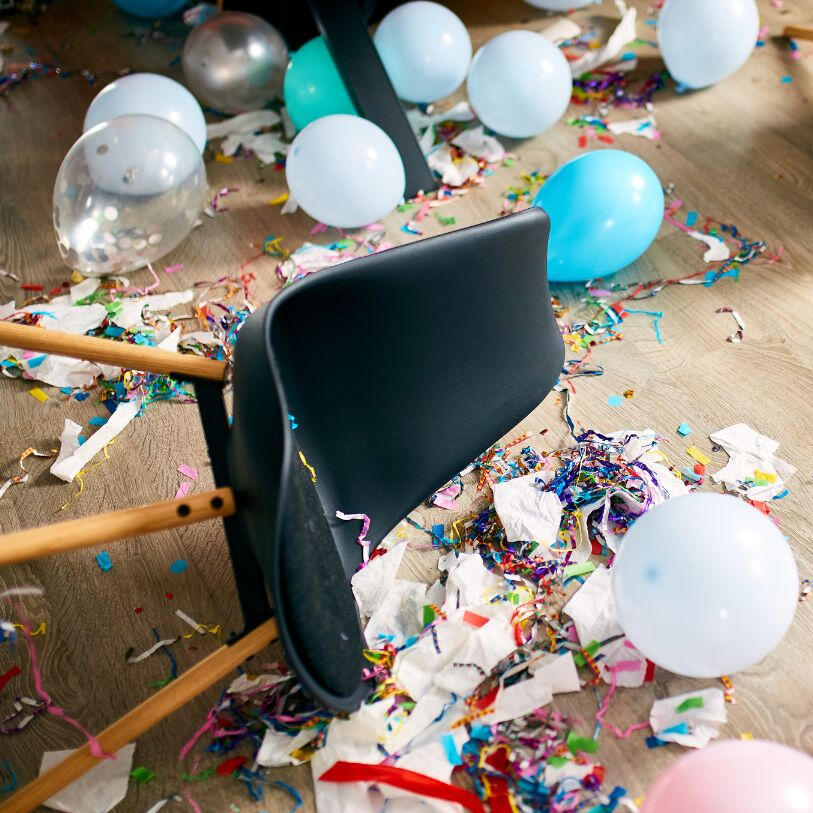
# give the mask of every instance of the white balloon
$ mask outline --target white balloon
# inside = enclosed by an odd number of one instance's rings
[[[200,106],[193,95],[181,84],[165,76],[149,73],[137,73],[120,78],[109,84],[98,93],[91,103],[86,114],[83,127],[83,133],[101,123],[122,115],[143,114],[165,118],[186,132],[202,154],[206,143],[206,123]]]
[[[405,173],[400,154],[389,136],[375,124],[363,118],[344,114],[321,117],[308,125],[294,138],[286,160],[286,179],[291,193],[300,206],[313,218],[329,225],[344,228],[357,228],[374,222],[388,213],[403,199],[405,187]]]
[[[620,626],[637,649],[653,662],[679,675],[708,678],[737,672],[756,663],[778,645],[790,625],[798,602],[799,578],[792,553],[781,531],[760,511],[734,496],[705,493],[683,496],[656,506],[637,519],[626,535],[612,567],[614,599]]]
[[[477,51],[471,65],[467,81],[469,100],[477,116],[486,126],[503,135],[516,138],[531,137],[549,128],[560,119],[569,104],[572,88],[572,76],[566,60],[559,49],[539,34],[528,31],[514,30],[496,36]]]
[[[755,46],[759,28],[758,10],[754,0],[667,0],[659,15],[657,32],[660,49],[667,68],[675,80],[691,88],[702,88],[716,83],[737,71],[747,60]]]
[[[574,9],[582,8],[586,6],[600,2],[600,0],[525,0],[527,4],[543,9],[553,11],[566,11]]]
[[[451,11],[438,3],[417,0],[396,7],[384,17],[374,35],[374,42],[397,96],[406,101],[416,103],[429,103],[452,94],[465,79],[472,55],[471,39],[462,21]]]

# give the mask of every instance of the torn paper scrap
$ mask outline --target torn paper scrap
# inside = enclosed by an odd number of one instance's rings
[[[542,681],[531,678],[514,684],[507,688],[501,688],[494,702],[494,711],[481,718],[482,723],[488,725],[523,717],[537,709],[551,702],[553,695],[551,688]]]
[[[602,642],[609,638],[622,633],[614,604],[611,581],[611,571],[602,563],[589,577],[584,585],[580,587],[562,610],[574,620],[581,645],[586,646],[593,641]]]
[[[438,559],[438,568],[442,571],[447,570],[446,597],[442,608],[447,614],[453,610],[474,605],[486,604],[499,595],[505,593],[505,580],[485,567],[482,557],[478,554],[457,553],[453,551]]]
[[[134,400],[120,403],[108,421],[82,445],[77,447],[73,453],[60,462],[53,465],[50,470],[53,475],[66,482],[71,482],[83,467],[126,427],[138,413],[142,402],[141,397]]]
[[[623,637],[612,641],[602,646],[596,655],[596,663],[603,681],[608,684],[613,684],[613,677],[617,686],[628,688],[636,688],[643,685],[646,675],[646,657],[637,650],[627,638]]]
[[[396,545],[384,554],[371,559],[365,567],[354,574],[351,580],[352,590],[358,606],[360,615],[369,618],[380,606],[396,577],[407,548],[407,541]]]
[[[426,584],[396,579],[391,583],[382,600],[365,627],[365,638],[370,648],[377,648],[386,643],[401,647],[410,638],[419,634],[422,629],[422,612],[425,602]]]
[[[280,122],[280,116],[272,110],[264,109],[240,114],[220,122],[207,124],[206,128],[207,140],[218,138],[237,133],[253,133],[265,127],[271,127]]]
[[[149,313],[168,310],[180,304],[191,302],[193,298],[193,290],[187,290],[121,300],[121,305],[118,311],[111,317],[111,321],[118,326],[127,329],[146,327],[142,321],[142,315],[145,311]]]
[[[304,728],[293,736],[281,731],[270,728],[266,729],[262,743],[255,759],[258,765],[266,767],[280,767],[288,765],[298,765],[303,763],[290,755],[306,745],[322,732],[318,727]]]
[[[562,42],[578,37],[581,33],[581,27],[569,18],[563,18],[557,20],[552,24],[539,32],[547,40],[557,45]]]
[[[558,693],[580,691],[581,685],[572,652],[568,651],[562,655],[549,652],[538,660],[533,661],[528,668],[529,673],[533,675],[535,680],[540,681],[549,687],[554,694]]]
[[[653,140],[657,140],[661,137],[661,133],[657,128],[655,117],[651,114],[645,117],[613,122],[608,122],[607,126],[611,133],[617,135],[626,134],[644,137]]]
[[[90,277],[71,287],[69,291],[70,299],[71,303],[74,304],[89,296],[95,292],[101,283],[101,278],[94,277]]]
[[[505,150],[500,142],[493,136],[486,134],[482,125],[474,128],[465,130],[453,139],[451,143],[475,158],[482,159],[489,163],[500,161],[505,157]]]
[[[693,230],[686,232],[692,237],[704,243],[708,246],[708,250],[704,253],[703,258],[704,262],[708,263],[727,260],[730,256],[730,252],[728,247],[722,239],[714,235],[707,234]]]
[[[278,265],[278,272],[285,280],[290,282],[299,276],[305,276],[309,274],[353,259],[354,255],[348,252],[313,243],[306,242],[292,253],[288,258]]]
[[[440,176],[443,183],[452,187],[460,187],[477,175],[479,171],[479,164],[473,157],[466,155],[459,158],[454,155],[449,144],[443,143],[433,150],[426,156],[429,167]]]
[[[636,23],[636,8],[627,9],[622,0],[616,0],[616,5],[622,15],[620,22],[608,39],[607,43],[601,47],[587,52],[578,59],[570,63],[572,75],[577,77],[586,72],[594,70],[603,64],[613,59],[621,52],[625,45],[637,38]]]
[[[46,807],[68,813],[107,813],[126,797],[128,789],[129,775],[131,770],[135,748],[135,743],[125,746],[117,752],[116,759],[102,759],[89,771],[67,787],[59,791],[44,803]],[[74,753],[74,749],[55,751],[48,751],[43,754],[40,769],[40,775]]]
[[[64,424],[63,431],[60,440],[60,449],[57,457],[50,469],[52,474],[55,466],[62,464],[65,460],[73,455],[80,446],[79,438],[82,428],[80,425],[70,419],[66,418]]]
[[[726,722],[727,718],[723,691],[718,688],[709,688],[678,695],[655,701],[650,712],[650,725],[654,734],[659,740],[677,743],[688,747],[699,748],[705,747],[710,741],[718,736],[720,727]]]
[[[506,531],[506,536],[509,542],[532,541],[539,543],[534,555],[548,556],[548,550],[556,541],[561,520],[562,504],[555,493],[542,490],[538,474],[533,473],[494,484],[492,488],[495,510]]]
[[[722,482],[727,490],[742,493],[748,498],[754,500],[767,500],[785,491],[785,483],[795,474],[796,468],[775,455],[780,443],[759,433],[745,424],[739,423],[710,434],[710,440],[724,449],[729,455],[729,463],[711,475],[715,482]]]

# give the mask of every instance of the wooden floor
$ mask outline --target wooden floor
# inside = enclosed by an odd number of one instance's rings
[[[744,234],[783,247],[782,263],[746,266],[738,283],[726,278],[713,287],[674,285],[649,302],[662,312],[663,344],[657,343],[649,319],[627,320],[622,341],[598,349],[593,357],[606,370],[604,377],[580,380],[571,411],[578,423],[603,431],[651,427],[670,439],[664,446],[679,465],[689,462],[675,426],[688,421],[700,449],[710,451],[707,433],[741,421],[780,441],[780,455],[797,467],[788,496],[774,509],[792,543],[802,577],[813,577],[813,327],[813,107],[813,43],[803,46],[812,56],[792,62],[787,42],[769,35],[738,75],[707,91],[683,95],[666,90],[655,97],[661,142],[621,135],[617,145],[642,156],[693,210],[737,225]],[[2,571],[0,586],[38,585],[45,595],[24,600],[28,623],[46,630],[37,640],[46,688],[57,703],[92,730],[100,729],[150,693],[149,684],[166,676],[167,660],[155,657],[133,666],[125,664],[125,651],[150,647],[153,627],[165,638],[182,632],[175,608],[226,633],[241,625],[222,529],[213,522],[109,546],[114,569],[103,574],[88,550]],[[59,0],[34,24],[16,16],[0,43],[13,43],[12,63],[34,58],[93,70],[100,78],[93,88],[81,76],[28,80],[0,101],[0,267],[49,289],[69,278],[51,234],[52,181],[67,149],[79,135],[85,110],[96,91],[121,69],[158,71],[179,78],[177,42],[128,36],[135,25],[107,2],[72,3]],[[211,486],[211,475],[194,405],[157,404],[111,445],[109,459],[86,476],[83,493],[49,475],[45,461],[31,461],[31,483],[12,487],[0,501],[0,528],[4,532],[174,496],[180,481],[176,466],[185,462],[202,470],[195,491]],[[210,187],[237,187],[226,201],[229,211],[205,221],[166,261],[185,264],[182,272],[161,277],[164,291],[237,271],[270,234],[281,235],[291,250],[306,240],[313,221],[301,213],[284,217],[266,202],[285,190],[284,174],[246,162],[208,164]],[[813,600],[801,605],[786,640],[766,661],[734,677],[736,696],[723,735],[766,737],[813,753],[813,694],[810,683]],[[55,448],[65,416],[83,424],[103,410],[96,400],[39,403],[28,394],[31,383],[0,381],[0,482],[16,472],[17,458],[28,447]],[[181,773],[193,770],[192,760],[177,763],[178,748],[198,727],[221,688],[216,688],[139,740],[134,764],[149,767],[157,777],[147,785],[132,784],[119,812],[141,811],[182,786]],[[577,152],[577,129],[560,124],[538,138],[510,145],[521,159],[449,207],[461,227],[493,218],[500,212],[502,194],[526,170],[550,171]],[[605,733],[599,754],[608,770],[608,785],[621,784],[638,796],[683,749],[673,745],[650,752],[641,733],[621,742]],[[24,782],[36,775],[42,751],[78,746],[82,738],[56,718],[45,716],[18,735],[0,738],[0,755]],[[679,278],[702,268],[702,245],[666,225],[647,254],[617,279]],[[500,30],[523,25],[539,31],[545,15],[519,1],[477,2],[450,2],[470,27],[475,48]],[[188,788],[204,811],[285,811],[291,807],[288,796],[269,787],[265,801],[253,805],[239,782],[217,778]],[[659,671],[655,682],[637,690],[619,690],[608,717],[619,726],[646,719],[653,698],[707,685]],[[810,0],[785,0],[783,10],[764,0],[759,7],[772,35],[788,23],[813,24]],[[552,449],[567,442],[556,395],[549,397],[522,426],[550,430],[545,439]],[[8,712],[12,694],[34,691],[24,651],[1,646],[0,673],[18,663],[24,671],[0,696],[0,718]],[[182,670],[218,646],[217,635],[197,636],[173,648]],[[307,811],[313,809],[310,770],[304,767],[274,773],[300,791]],[[253,264],[262,300],[276,291],[273,259],[264,258]],[[593,697],[586,691],[556,704],[587,721],[596,712]],[[726,343],[733,321],[714,311],[723,304],[737,308],[747,326],[742,344]],[[414,553],[405,567],[417,578],[432,575],[433,556]],[[412,239],[399,229],[408,215],[395,213],[386,220],[389,240]],[[0,303],[24,296],[15,282],[0,275]],[[643,39],[655,37],[645,2],[638,5]],[[656,52],[642,48],[641,73],[658,67]],[[606,406],[609,394],[635,390],[617,409]],[[184,575],[170,573],[169,564],[180,557],[190,562]],[[450,522],[449,512],[421,510],[427,519]],[[553,286],[565,300],[575,302],[576,288]],[[712,455],[714,469],[726,460],[721,452]],[[281,654],[274,648],[261,657],[271,661]],[[607,1],[597,13],[617,14]],[[426,233],[443,230],[433,220]]]

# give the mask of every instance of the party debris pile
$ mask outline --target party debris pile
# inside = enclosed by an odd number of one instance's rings
[[[613,432],[579,431],[568,448],[552,451],[535,450],[528,435],[487,451],[461,474],[471,488],[491,487],[494,501],[476,514],[428,530],[409,518],[392,531],[351,581],[365,627],[367,671],[374,688],[367,702],[354,714],[333,716],[306,699],[292,674],[279,664],[234,681],[181,754],[197,753],[195,780],[226,771],[241,781],[253,799],[262,801],[270,768],[310,761],[319,811],[381,811],[387,800],[399,799],[399,809],[453,810],[452,801],[469,810],[513,811],[638,810],[624,788],[603,789],[605,771],[597,754],[603,737],[627,737],[647,729],[641,743],[652,749],[671,742],[699,749],[715,738],[726,719],[726,700],[733,701],[731,682],[654,701],[647,718],[621,729],[609,720],[616,687],[638,687],[653,679],[655,668],[626,638],[617,621],[608,566],[626,531],[645,510],[698,488],[697,478],[680,473],[663,454],[653,430]],[[767,500],[793,470],[773,455],[777,444],[740,424],[713,434],[732,456],[728,464],[712,476],[731,490],[748,493],[757,468],[773,488],[752,494]],[[397,578],[407,548],[420,546],[422,535],[442,554],[438,561],[439,578],[430,586]],[[556,711],[555,695],[585,689],[595,697],[594,720],[578,720]]]

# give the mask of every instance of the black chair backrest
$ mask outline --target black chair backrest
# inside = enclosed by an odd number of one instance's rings
[[[366,514],[372,519],[368,536],[373,548],[404,516],[525,417],[543,400],[561,372],[564,350],[551,307],[546,276],[547,214],[534,207],[501,219],[398,247],[323,271],[295,283],[247,320],[237,342],[234,376],[234,421],[230,441],[230,472],[240,505],[239,521],[249,537],[271,590],[286,656],[308,692],[337,711],[355,708],[366,693],[361,678],[363,637],[348,581],[363,559],[358,541],[361,523],[337,520],[336,511]],[[300,458],[300,450],[315,473],[315,483]],[[290,413],[299,426],[291,430]]]

